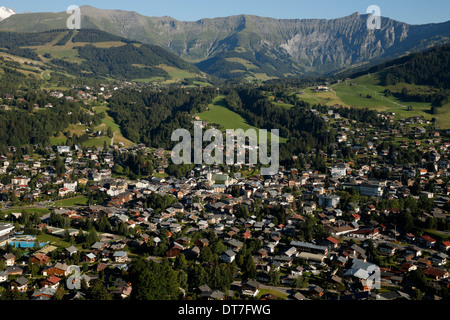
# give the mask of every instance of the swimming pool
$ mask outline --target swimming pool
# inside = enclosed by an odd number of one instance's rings
[[[9,244],[16,248],[30,248],[34,247],[35,243],[36,242],[30,241],[8,241],[8,245]],[[40,248],[48,244],[48,242],[39,242],[39,246]]]

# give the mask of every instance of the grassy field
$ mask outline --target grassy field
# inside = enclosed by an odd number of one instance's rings
[[[259,128],[250,125],[243,117],[236,113],[228,109],[225,99],[226,96],[220,95],[214,99],[212,104],[209,105],[209,110],[198,114],[201,120],[206,121],[211,124],[216,124],[222,127],[223,130],[230,129],[236,130],[239,129],[246,131],[249,129],[254,129],[259,136]],[[287,141],[286,138],[280,137],[279,139],[280,143],[284,143]]]
[[[424,102],[404,101],[393,96],[386,97],[384,94],[385,89],[389,89],[392,92],[400,92],[403,88],[407,88],[411,93],[428,93],[437,91],[433,87],[414,85],[403,83],[392,86],[385,87],[382,83],[383,72],[375,74],[365,75],[357,78],[332,85],[330,91],[326,92],[314,92],[314,87],[306,88],[302,94],[297,94],[298,98],[313,105],[320,104],[331,106],[337,104],[348,107],[363,108],[368,108],[382,112],[389,112],[395,113],[395,119],[399,119],[417,116],[421,116],[429,120],[436,117],[438,126],[444,129],[450,128],[450,104],[438,109],[438,114],[433,115],[429,112],[432,104]]]
[[[263,296],[267,294],[271,294],[277,297],[282,300],[286,300],[288,296],[287,295],[287,294],[281,292],[274,289],[260,289],[259,293],[257,294],[256,298],[259,299]]]
[[[102,122],[103,126],[101,125],[102,127],[108,129],[106,128],[111,127],[114,137],[113,143],[116,144],[122,142],[126,148],[130,147],[135,144],[134,143],[123,136],[120,130],[120,127],[114,120],[111,116],[109,116],[107,112],[110,109],[106,106],[104,106],[96,108],[96,111],[105,111],[106,115]]]
[[[185,79],[192,79],[200,77],[200,75],[183,70],[179,69],[175,67],[162,64],[163,65],[157,65],[156,67],[161,69],[165,71],[169,74],[170,79],[166,79],[163,77],[155,77],[139,79],[133,79],[133,81],[138,82],[150,83],[151,82],[161,82],[165,84],[176,83],[174,82],[179,82]]]
[[[58,207],[66,207],[81,206],[85,206],[87,203],[88,198],[84,196],[78,196],[76,197],[65,199],[55,201],[55,206]]]
[[[70,244],[62,239],[61,237],[55,236],[48,234],[42,234],[36,236],[37,240],[41,242],[48,242],[55,245],[66,248],[70,246]]]
[[[386,87],[380,84],[384,73],[379,73],[371,75],[365,75],[352,80],[347,83],[343,82],[332,87],[336,92],[338,97],[346,104],[356,107],[367,107],[382,111],[395,113],[397,119],[405,118],[415,116],[422,116],[426,119],[436,118],[438,125],[442,128],[450,128],[450,104],[438,109],[438,115],[432,115],[429,111],[431,108],[431,104],[426,102],[404,101],[398,98],[392,96],[384,97],[383,94],[386,88],[393,92],[399,92],[404,88],[408,89],[411,93],[428,93],[437,91],[433,88],[428,86],[413,85],[404,83]],[[368,94],[372,98],[367,98]],[[407,107],[411,107],[410,111]]]
[[[212,124],[217,124],[221,126],[226,129],[242,129],[244,130],[253,129],[257,130],[258,128],[252,126],[247,123],[245,119],[238,114],[230,110],[226,107],[225,96],[220,96],[216,97],[212,104],[209,105],[209,110],[198,114],[198,115],[202,120]]]
[[[306,88],[302,94],[297,94],[297,95],[299,99],[308,103],[312,105],[317,104],[323,104],[329,106],[335,105],[336,104],[340,104],[344,106],[349,106],[340,98],[333,92],[313,92],[314,88],[310,87],[311,88]]]
[[[273,102],[271,103],[275,106],[282,107],[288,109],[290,109],[294,106],[291,104],[285,103]]]
[[[50,212],[49,209],[45,208],[33,207],[16,207],[18,208],[4,210],[3,212],[8,214],[11,213],[15,213],[25,211],[29,214],[37,213],[42,214],[46,214]]]

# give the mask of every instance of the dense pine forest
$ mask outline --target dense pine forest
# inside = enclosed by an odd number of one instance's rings
[[[444,89],[448,89],[450,86],[450,76],[448,73],[450,66],[450,45],[447,46],[437,47],[427,52],[418,52],[411,55],[406,63],[389,68],[384,81],[386,86],[403,82],[411,84],[428,85]]]

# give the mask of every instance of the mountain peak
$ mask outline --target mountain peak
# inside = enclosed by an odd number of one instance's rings
[[[5,6],[0,6],[0,21],[1,21],[17,13],[14,9],[3,7]]]

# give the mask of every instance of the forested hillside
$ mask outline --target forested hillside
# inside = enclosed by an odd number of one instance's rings
[[[387,70],[384,82],[384,85],[388,86],[403,82],[411,84],[426,85],[434,86],[439,88],[446,89],[450,88],[450,73],[448,72],[450,69],[450,45],[438,47],[426,52],[418,52],[409,56],[408,61],[401,65],[397,65]]]
[[[174,54],[155,45],[143,44],[129,40],[97,30],[84,29],[75,31],[71,30],[58,29],[39,33],[11,32],[0,31],[0,51],[9,54],[45,63],[49,67],[61,72],[73,75],[95,78],[111,78],[123,80],[144,79],[156,77],[170,79],[171,75],[160,66],[169,66],[196,75],[201,73],[195,66],[186,62]]]
[[[174,130],[180,128],[191,128],[192,115],[205,110],[217,92],[213,88],[189,89],[172,88],[161,92],[156,92],[150,88],[146,88],[141,91],[131,90],[123,90],[115,94],[109,101],[110,110],[110,114],[121,127],[125,137],[135,142],[142,142],[153,147],[170,148],[172,144],[171,141],[171,135]]]

